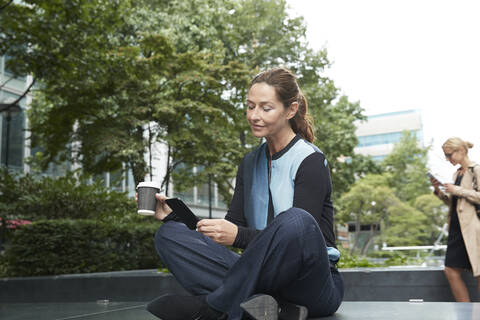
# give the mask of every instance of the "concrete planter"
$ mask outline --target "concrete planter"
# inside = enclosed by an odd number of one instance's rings
[[[130,271],[84,274],[20,278],[0,278],[0,303],[17,302],[89,302],[106,299],[112,301],[148,301],[164,293],[186,293],[171,274],[160,273],[155,270]],[[341,270],[345,283],[345,301],[409,301],[409,299],[423,299],[423,301],[454,301],[447,281],[443,273],[443,268],[359,268]],[[479,301],[475,279],[468,272],[464,276],[473,301]]]

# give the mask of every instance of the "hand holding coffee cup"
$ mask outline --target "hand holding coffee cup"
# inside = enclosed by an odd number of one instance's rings
[[[165,217],[172,211],[165,202],[166,198],[165,196],[159,194],[160,190],[160,185],[158,182],[148,181],[140,182],[137,188],[137,195],[136,195],[138,207],[137,213],[143,215],[155,215],[156,218],[161,220]]]

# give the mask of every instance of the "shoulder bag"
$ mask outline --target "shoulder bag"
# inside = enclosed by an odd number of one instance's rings
[[[473,189],[478,192],[478,188],[476,176],[474,170],[474,169],[476,165],[473,167],[471,167],[469,168],[472,174]],[[480,219],[480,204],[474,203],[472,202],[473,206],[474,205],[476,212],[478,218]]]

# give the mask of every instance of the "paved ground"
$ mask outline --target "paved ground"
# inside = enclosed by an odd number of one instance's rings
[[[68,320],[72,319],[109,320],[157,320],[146,311],[143,303],[135,302],[110,302],[106,304],[101,302],[93,302],[89,303],[18,303],[0,304],[0,320]],[[427,302],[423,303],[397,302],[344,302],[341,307],[335,315],[321,319],[338,320],[361,320],[365,319],[372,320],[380,319],[397,320],[415,319],[428,320],[440,320],[444,319],[461,320],[480,320],[480,303]]]

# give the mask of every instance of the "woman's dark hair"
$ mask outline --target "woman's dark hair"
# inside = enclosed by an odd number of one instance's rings
[[[306,98],[303,95],[297,83],[295,75],[290,71],[284,68],[275,68],[260,73],[251,80],[250,87],[258,83],[265,83],[275,88],[277,97],[283,104],[285,108],[289,108],[292,103],[298,102],[298,110],[294,117],[289,120],[289,122],[294,132],[301,135],[305,139],[310,142],[314,141],[313,121],[308,112],[308,106]]]

